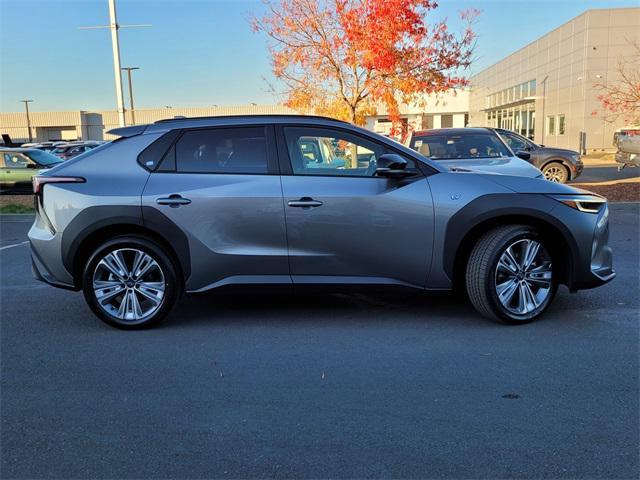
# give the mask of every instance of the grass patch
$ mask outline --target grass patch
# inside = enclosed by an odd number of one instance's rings
[[[34,209],[33,206],[19,204],[11,203],[10,204],[0,205],[0,214],[17,214],[30,213],[34,213]]]

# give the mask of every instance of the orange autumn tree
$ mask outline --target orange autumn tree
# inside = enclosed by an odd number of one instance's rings
[[[459,34],[452,33],[444,20],[428,24],[426,20],[427,14],[437,8],[437,2],[428,0],[282,0],[276,3],[267,1],[268,14],[252,21],[254,29],[265,33],[271,40],[269,47],[274,75],[284,87],[285,104],[295,109],[310,111],[363,125],[365,116],[375,113],[377,105],[385,105],[395,130],[399,124],[399,104],[422,104],[426,94],[443,92],[467,84],[467,79],[459,73],[471,64],[475,35],[471,27],[477,11],[461,12],[464,28]]]

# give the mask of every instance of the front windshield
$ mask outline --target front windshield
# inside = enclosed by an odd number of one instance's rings
[[[446,134],[429,135],[416,137],[412,140],[412,148],[425,156],[435,160],[471,159],[474,158],[490,158],[509,157],[510,153],[503,143],[496,137],[490,134],[479,133],[459,134]]]
[[[23,153],[30,158],[40,165],[44,166],[48,166],[57,164],[62,162],[62,160],[48,152],[40,150],[34,150]]]

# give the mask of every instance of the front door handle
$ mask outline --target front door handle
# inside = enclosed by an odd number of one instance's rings
[[[191,203],[190,199],[185,198],[178,194],[173,194],[168,197],[160,198],[159,197],[156,201],[157,204],[162,205],[168,205],[173,208],[178,207],[182,205],[186,205]]]
[[[315,200],[310,197],[303,197],[298,200],[287,201],[287,205],[291,207],[299,207],[303,208],[318,207],[323,205],[322,201]]]

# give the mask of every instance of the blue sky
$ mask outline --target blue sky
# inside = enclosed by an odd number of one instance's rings
[[[265,38],[251,31],[248,20],[265,9],[259,0],[182,0],[118,0],[118,19],[121,24],[151,23],[151,28],[124,29],[120,31],[122,66],[141,66],[134,74],[134,90],[137,108],[226,105],[255,103],[273,103],[279,100],[269,92],[265,78],[271,78]],[[0,0],[0,111],[21,111],[20,99],[33,98],[32,109],[37,111],[115,109],[115,99],[110,34],[108,30],[77,30],[79,26],[104,25],[108,23],[107,0]],[[474,71],[478,71],[539,37],[589,8],[637,6],[639,0],[441,0],[440,6],[429,18],[449,18],[452,28],[457,25],[457,11],[473,7],[482,11],[476,26],[478,41]]]

